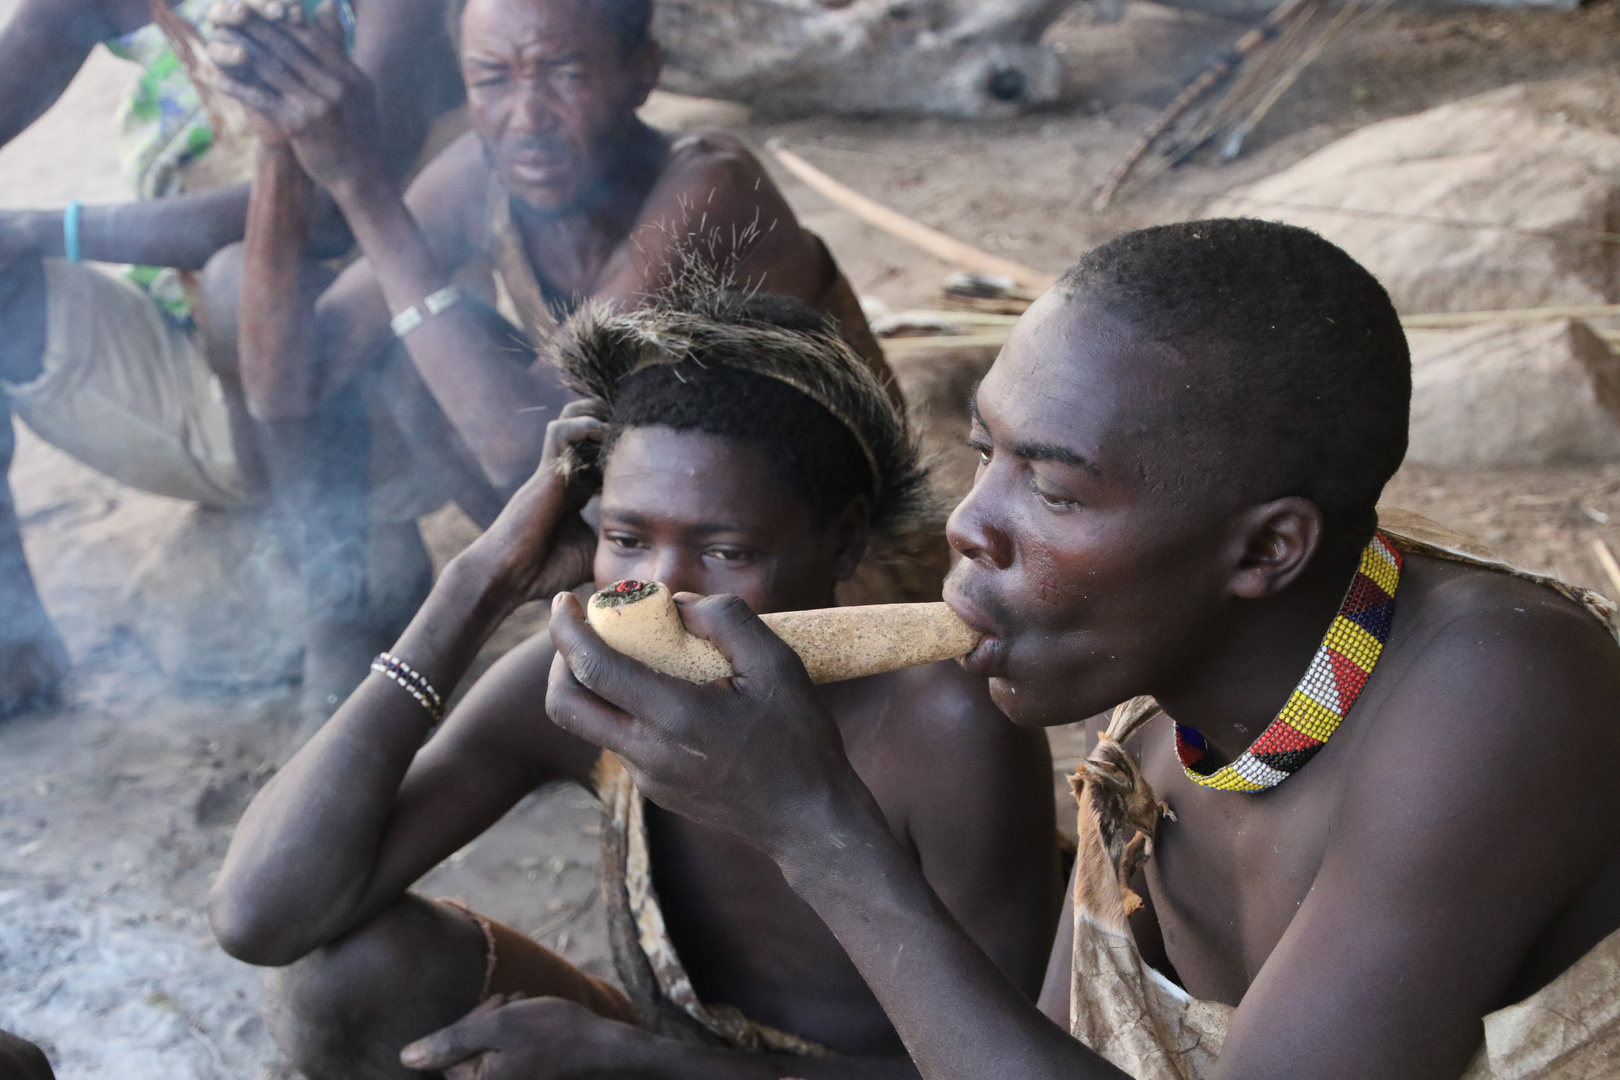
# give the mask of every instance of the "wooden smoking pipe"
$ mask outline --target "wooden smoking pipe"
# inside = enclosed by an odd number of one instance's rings
[[[943,602],[861,606],[771,613],[760,619],[802,659],[813,683],[834,682],[966,655],[981,637],[961,621]],[[658,582],[622,581],[593,595],[586,606],[587,620],[609,646],[666,674],[699,683],[732,675],[731,665],[711,643],[686,631],[668,587]]]

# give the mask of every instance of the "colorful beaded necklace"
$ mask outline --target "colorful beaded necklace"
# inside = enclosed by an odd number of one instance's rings
[[[1390,631],[1403,558],[1382,533],[1375,533],[1362,555],[1360,565],[1335,618],[1304,677],[1276,718],[1242,755],[1228,765],[1214,769],[1199,766],[1209,752],[1207,742],[1196,728],[1175,724],[1176,750],[1186,776],[1197,784],[1218,790],[1254,793],[1270,789],[1304,766],[1326,743],[1355,702],[1379,658]]]

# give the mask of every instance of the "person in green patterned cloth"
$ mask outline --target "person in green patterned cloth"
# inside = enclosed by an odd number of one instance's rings
[[[202,54],[156,21],[103,43],[111,54],[137,64],[142,70],[120,111],[120,175],[137,199],[150,200],[221,189],[251,180],[253,140],[241,110],[212,94],[206,104],[188,69],[197,65]],[[148,293],[170,316],[183,320],[190,317],[190,305],[181,271],[173,267],[132,265],[126,271],[127,278]],[[206,14],[216,0],[181,0],[170,11],[203,36],[212,29]],[[352,39],[355,12],[348,0],[343,0],[339,10]]]
[[[265,500],[275,465],[264,460],[265,434],[237,402],[233,382],[234,346],[236,244],[244,234],[256,138],[241,107],[223,95],[198,90],[216,74],[201,44],[209,27],[210,0],[183,0],[173,8],[141,0],[25,0],[0,35],[0,145],[7,143],[55,102],[98,42],[142,69],[121,116],[121,165],[136,201],[104,206],[0,211],[0,407],[18,416],[42,437],[115,479],[144,489],[218,507]],[[456,124],[463,90],[438,3],[366,0],[351,8],[341,14],[356,65],[377,86],[379,139],[389,170],[401,178]],[[41,605],[23,557],[10,490],[0,479],[0,609],[12,614],[0,628],[0,716],[51,698],[67,665],[63,646]],[[352,244],[341,218],[324,198],[317,199],[308,232],[312,255],[342,256]],[[10,466],[12,430],[0,423],[0,478]],[[208,342],[210,280],[220,341]]]

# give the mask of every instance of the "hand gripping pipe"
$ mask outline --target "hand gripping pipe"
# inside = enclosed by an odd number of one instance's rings
[[[962,622],[943,602],[862,606],[773,613],[760,618],[802,659],[813,683],[834,682],[966,655],[981,637]],[[609,646],[666,674],[699,683],[733,675],[730,664],[711,643],[686,631],[668,587],[658,582],[622,581],[593,595],[586,607],[588,622]]]

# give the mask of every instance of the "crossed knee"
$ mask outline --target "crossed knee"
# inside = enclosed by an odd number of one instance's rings
[[[282,357],[269,357],[248,363],[260,365],[256,377],[244,377],[241,344],[242,318],[241,301],[246,267],[245,244],[239,242],[223,247],[210,258],[198,278],[197,319],[208,364],[229,385],[243,384],[256,414],[280,420],[300,420],[316,408],[317,401],[306,393],[293,393],[288,387],[305,385],[309,380],[284,370],[287,363],[308,364],[311,360],[301,353],[295,361]],[[336,276],[326,265],[305,257],[298,266],[298,294],[290,310],[259,311],[258,318],[261,325],[267,315],[281,319],[314,320],[314,304]],[[255,394],[265,400],[254,400]]]
[[[198,306],[197,321],[201,331],[206,357],[217,373],[234,379],[238,370],[237,337],[241,282],[245,255],[244,244],[234,243],[222,248],[211,257],[197,279]]]
[[[418,1077],[398,1064],[398,1052],[404,1045],[457,1020],[477,1004],[484,977],[486,943],[476,923],[462,911],[410,895],[349,934],[287,966],[267,972],[262,1011],[273,1039],[294,1065],[311,1080]]]

